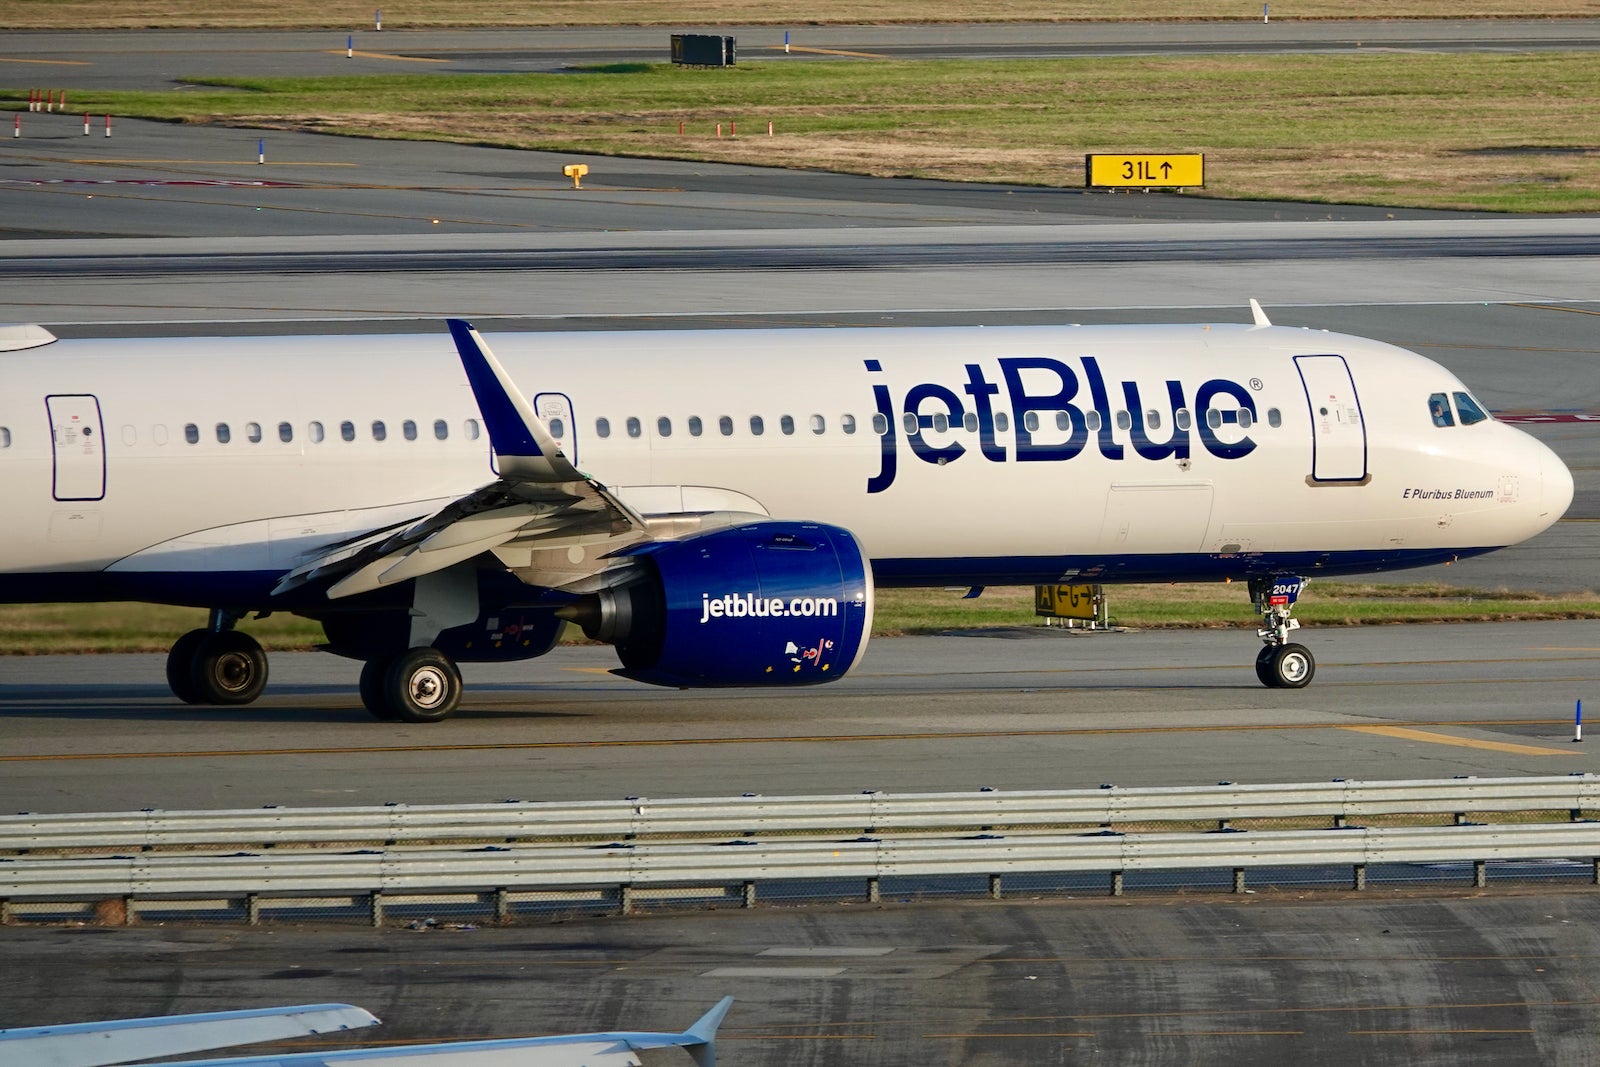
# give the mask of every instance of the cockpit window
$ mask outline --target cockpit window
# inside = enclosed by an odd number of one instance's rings
[[[1468,393],[1459,391],[1452,394],[1461,425],[1470,425],[1486,420],[1490,417]]]
[[[1446,394],[1442,393],[1435,393],[1429,397],[1429,411],[1434,425],[1438,427],[1449,427],[1454,425],[1454,421]]]

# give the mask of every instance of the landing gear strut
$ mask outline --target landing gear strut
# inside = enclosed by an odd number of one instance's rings
[[[360,682],[361,700],[373,717],[382,721],[402,721],[414,723],[431,723],[441,721],[453,713],[459,704],[463,689],[461,674],[452,659],[435,648],[424,646],[410,649],[397,656],[368,660],[363,666]]]
[[[232,628],[244,613],[213,608],[208,627],[187,632],[171,647],[166,666],[167,682],[176,697],[188,704],[241,705],[251,703],[260,696],[266,685],[268,674],[267,658],[260,645],[251,637]]]
[[[1315,674],[1315,661],[1310,651],[1303,645],[1288,641],[1288,634],[1300,627],[1299,621],[1292,618],[1293,607],[1307,580],[1293,574],[1251,578],[1248,582],[1253,605],[1262,618],[1262,625],[1258,632],[1265,645],[1256,658],[1256,673],[1262,684],[1270,688],[1302,688],[1309,684]]]

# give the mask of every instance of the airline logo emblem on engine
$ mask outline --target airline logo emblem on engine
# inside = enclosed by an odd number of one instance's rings
[[[730,593],[715,597],[703,591],[701,625],[713,619],[734,618],[824,618],[837,617],[839,613],[838,599],[833,597],[799,597],[793,598],[765,597],[750,593]]]

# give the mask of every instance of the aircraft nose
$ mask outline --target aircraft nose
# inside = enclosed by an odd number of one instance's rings
[[[1540,467],[1542,516],[1548,523],[1553,523],[1563,516],[1574,499],[1574,479],[1570,470],[1555,452],[1539,441],[1542,452]]]

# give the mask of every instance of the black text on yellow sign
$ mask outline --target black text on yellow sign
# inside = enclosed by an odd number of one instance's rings
[[[1199,154],[1133,155],[1088,154],[1086,158],[1086,184],[1090,187],[1127,187],[1148,188],[1171,187],[1200,187],[1204,185],[1204,156]]]
[[[1093,620],[1097,618],[1097,587],[1092,585],[1036,585],[1036,615],[1049,617]]]

